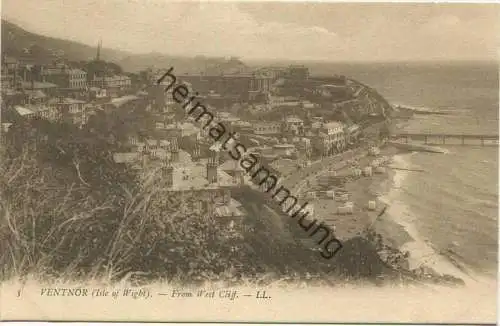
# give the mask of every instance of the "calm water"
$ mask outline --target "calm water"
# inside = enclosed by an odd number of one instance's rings
[[[450,250],[455,253],[453,257],[477,271],[491,275],[496,275],[497,262],[498,222],[498,147],[475,147],[447,146],[449,154],[418,153],[411,155],[403,155],[403,159],[411,165],[423,169],[427,173],[410,173],[405,177],[398,193],[398,200],[404,203],[409,211],[407,217],[423,238],[431,242],[437,251]],[[323,74],[327,70],[353,77],[375,88],[391,102],[442,110],[453,111],[451,116],[417,116],[404,127],[409,131],[438,131],[454,133],[498,133],[498,95],[499,91],[498,66],[494,64],[462,63],[458,64],[420,64],[334,65],[322,69]],[[319,70],[319,65],[313,68],[312,73]]]

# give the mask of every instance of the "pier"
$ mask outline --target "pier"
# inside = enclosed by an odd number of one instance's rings
[[[391,136],[392,140],[403,140],[407,143],[410,141],[414,142],[416,141],[431,145],[460,145],[475,146],[479,145],[483,146],[488,145],[498,145],[499,138],[499,134],[459,134],[437,133],[398,133]]]

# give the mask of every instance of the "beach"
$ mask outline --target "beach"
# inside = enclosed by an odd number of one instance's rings
[[[407,260],[409,270],[415,270],[421,267],[426,268],[429,272],[441,275],[450,275],[461,279],[467,283],[473,280],[472,271],[466,271],[461,267],[456,266],[445,257],[441,255],[437,249],[433,247],[430,241],[422,237],[411,222],[413,214],[408,206],[401,200],[399,195],[401,191],[404,191],[405,181],[410,174],[415,173],[428,173],[428,171],[418,172],[403,170],[411,167],[405,159],[413,153],[393,155],[393,161],[391,165],[402,169],[394,170],[389,170],[389,177],[390,185],[388,190],[378,197],[380,203],[388,206],[384,214],[374,222],[374,227],[377,233],[381,234],[386,242],[391,246],[403,252],[409,252],[409,256]]]
[[[362,169],[370,164],[375,159],[383,157],[389,158],[383,173],[374,173],[370,176],[351,177],[348,167],[337,171],[337,175],[344,180],[343,190],[347,192],[349,197],[348,201],[353,203],[353,214],[337,214],[337,208],[345,204],[330,198],[326,199],[321,197],[314,201],[315,218],[334,226],[337,237],[343,241],[359,236],[366,237],[366,230],[371,229],[382,238],[382,246],[387,249],[380,250],[381,258],[388,263],[390,253],[403,256],[407,252],[406,259],[398,264],[398,267],[404,266],[406,270],[413,271],[418,275],[426,275],[430,277],[438,277],[448,275],[463,280],[466,284],[473,282],[479,278],[473,271],[441,254],[439,250],[433,246],[431,242],[421,236],[412,222],[413,213],[400,199],[400,193],[405,191],[405,180],[412,174],[422,174],[430,172],[419,169],[412,169],[407,160],[413,153],[402,151],[391,146],[383,146],[377,156],[366,156],[357,161],[357,165]],[[368,201],[374,201],[376,205],[375,209],[368,209]]]
[[[337,208],[344,204],[333,199],[318,198],[314,203],[314,207],[315,215],[318,220],[324,220],[335,225],[336,233],[340,239],[348,239],[361,234],[362,231],[374,221],[378,213],[383,207],[379,200],[375,211],[368,211],[367,206],[369,201],[376,200],[381,194],[381,187],[386,187],[387,183],[391,176],[387,168],[385,173],[379,174],[374,173],[371,177],[362,176],[352,180],[349,175],[350,172],[348,167],[337,171],[337,175],[347,181],[344,186],[344,190],[349,194],[349,201],[353,203],[353,214],[343,215],[337,214]],[[398,150],[392,147],[386,147],[381,150],[380,156],[390,156],[395,154]],[[357,161],[360,167],[366,166],[376,158],[372,156],[366,156]]]

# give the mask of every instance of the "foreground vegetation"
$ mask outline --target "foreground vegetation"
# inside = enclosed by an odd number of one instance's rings
[[[14,123],[8,133],[0,167],[0,255],[1,281],[30,275],[42,280],[47,279],[124,281],[139,282],[198,283],[218,281],[234,284],[257,283],[264,285],[280,280],[293,283],[302,280],[329,285],[352,281],[381,284],[385,281],[414,282],[419,280],[401,268],[399,263],[389,264],[379,258],[380,242],[376,235],[369,233],[346,241],[342,250],[331,260],[322,259],[314,250],[315,244],[304,240],[304,232],[291,222],[286,214],[280,215],[274,210],[265,208],[263,194],[244,188],[234,194],[243,204],[248,214],[247,218],[235,227],[227,227],[198,209],[197,198],[182,198],[164,193],[161,186],[141,187],[136,172],[113,161],[112,154],[121,147],[122,130],[109,127],[108,121],[116,121],[117,117],[100,117],[96,123],[81,130],[70,125],[39,120],[19,120]],[[141,124],[131,125],[138,130],[145,128]],[[396,261],[402,259],[396,251],[393,256]]]

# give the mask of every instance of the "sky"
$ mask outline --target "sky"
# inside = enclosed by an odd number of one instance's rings
[[[497,60],[499,54],[500,4],[454,4],[364,3],[244,2],[177,2],[156,0],[2,0],[2,17],[29,31],[93,45],[102,37],[104,47],[139,53],[157,52],[174,55],[236,56],[245,59],[279,59],[345,61],[411,61],[434,60]]]

